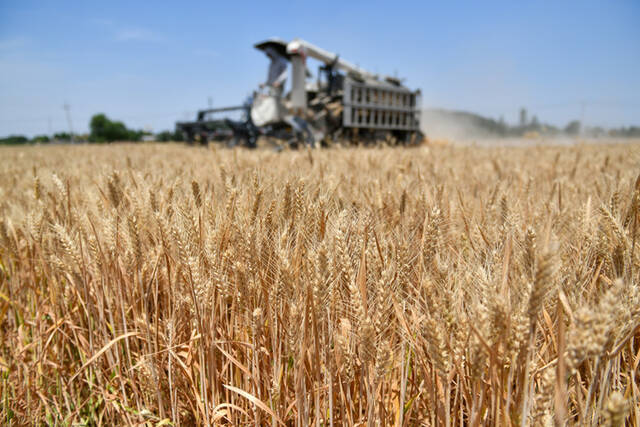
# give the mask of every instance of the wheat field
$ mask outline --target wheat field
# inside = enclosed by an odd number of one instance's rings
[[[640,142],[624,144],[529,147],[465,147],[357,148],[271,152],[161,145],[60,146],[0,148],[0,425],[322,425],[413,426],[640,425],[640,252],[636,236],[640,218]]]

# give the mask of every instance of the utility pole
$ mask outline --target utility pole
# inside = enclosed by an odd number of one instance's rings
[[[70,137],[71,143],[75,143],[72,125],[72,123],[69,104],[66,101],[64,105],[63,106],[64,111],[65,109],[66,117],[68,122]]]
[[[213,105],[213,97],[209,96],[208,99],[208,105],[209,109],[212,109]]]

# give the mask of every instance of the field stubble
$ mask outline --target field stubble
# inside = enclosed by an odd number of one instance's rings
[[[288,152],[201,149],[172,145],[56,146],[0,149],[0,423],[15,423],[177,424],[394,425],[638,425],[640,334],[639,250],[635,246],[640,210],[640,144],[602,146],[502,148],[446,147],[399,149],[340,149]]]

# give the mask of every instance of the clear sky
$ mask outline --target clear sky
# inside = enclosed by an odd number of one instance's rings
[[[583,118],[586,125],[619,126],[640,125],[640,1],[458,1],[442,2],[362,1],[222,2],[100,1],[1,1],[0,6],[0,135],[15,134],[33,135],[68,130],[63,105],[68,102],[75,132],[86,132],[91,115],[100,111],[135,128],[172,129],[176,120],[194,117],[196,109],[206,107],[211,96],[214,106],[237,105],[266,77],[267,58],[251,46],[256,42],[274,35],[289,40],[298,36],[372,71],[404,77],[408,86],[422,89],[424,107],[467,110],[515,124],[519,107],[525,107],[541,121],[564,126],[569,120]]]

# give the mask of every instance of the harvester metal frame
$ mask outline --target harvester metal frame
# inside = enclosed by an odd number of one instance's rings
[[[404,86],[400,79],[371,73],[340,58],[338,54],[329,52],[301,39],[296,39],[289,43],[273,38],[254,45],[258,50],[265,50],[268,46],[275,49],[291,63],[291,91],[279,101],[287,114],[266,125],[256,126],[252,117],[252,110],[258,93],[254,92],[253,97],[241,106],[200,110],[195,122],[177,122],[176,129],[184,134],[187,141],[192,142],[197,138],[204,144],[211,140],[230,140],[229,145],[243,145],[251,148],[256,147],[258,136],[263,135],[285,140],[288,144],[307,143],[313,145],[321,140],[355,139],[366,142],[384,139],[406,144],[419,142],[423,136],[420,129],[421,90],[413,91]],[[307,57],[321,61],[315,86],[308,82]],[[211,119],[211,114],[243,110],[243,120]]]

